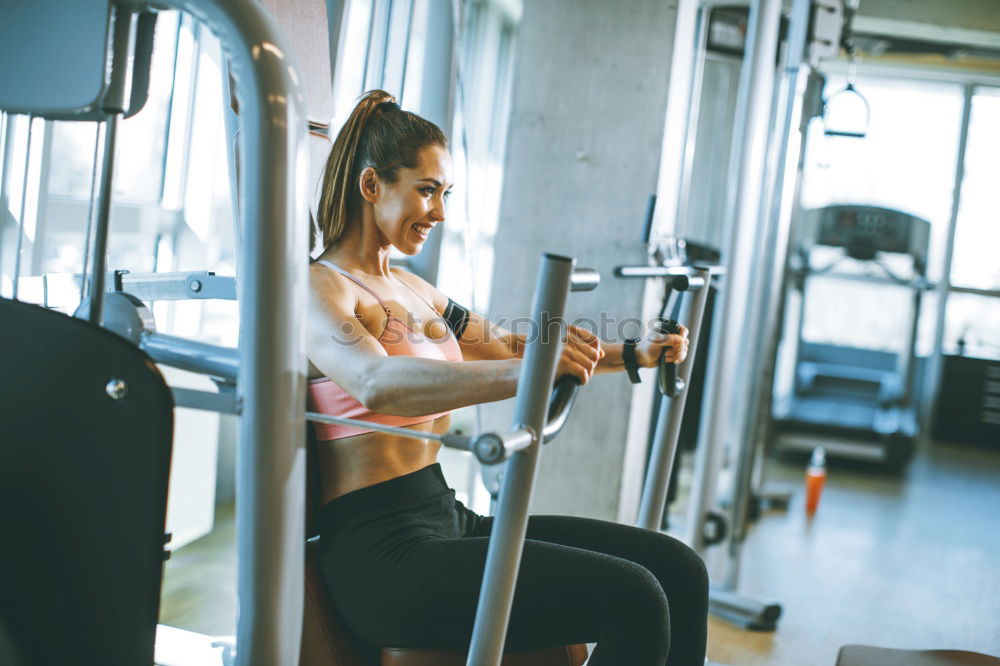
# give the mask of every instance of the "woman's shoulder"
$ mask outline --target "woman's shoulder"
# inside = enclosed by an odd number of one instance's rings
[[[347,306],[356,303],[357,298],[348,279],[332,268],[318,261],[312,261],[309,266],[309,279],[310,291],[313,297],[325,302],[337,302]]]

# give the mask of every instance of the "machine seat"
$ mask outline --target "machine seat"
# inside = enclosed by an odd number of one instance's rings
[[[305,575],[305,601],[300,666],[404,666],[465,666],[466,655],[458,652],[411,648],[383,648],[380,656],[372,646],[365,645],[350,634],[328,596],[318,564],[318,538],[307,541]],[[588,657],[586,645],[573,645],[534,652],[505,655],[501,666],[582,666]]]
[[[1000,658],[992,657],[984,654],[957,650],[914,650],[894,649],[855,645],[841,647],[836,666],[1000,666]]]

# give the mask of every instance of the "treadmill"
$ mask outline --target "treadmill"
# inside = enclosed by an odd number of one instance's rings
[[[794,327],[794,375],[790,389],[781,394],[776,387],[773,414],[778,450],[808,450],[822,445],[831,456],[864,460],[902,468],[912,457],[918,432],[914,397],[917,371],[916,338],[923,292],[928,289],[926,271],[931,223],[902,211],[866,205],[833,205],[803,211],[797,261],[791,272],[793,289],[798,292],[798,307],[791,306],[789,325]],[[825,279],[882,286],[891,285],[907,288],[912,298],[905,342],[898,352],[805,341],[803,337],[808,282],[820,275]]]

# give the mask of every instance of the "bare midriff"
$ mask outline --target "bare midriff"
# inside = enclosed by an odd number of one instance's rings
[[[377,432],[371,432],[335,440],[318,442],[317,449],[321,483],[321,500],[323,504],[353,491],[411,473],[435,463],[441,443],[427,439],[416,439]],[[405,428],[443,435],[450,427],[450,414],[426,422],[407,426]]]

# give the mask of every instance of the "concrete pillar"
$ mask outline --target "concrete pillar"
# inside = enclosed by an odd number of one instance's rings
[[[586,316],[599,320],[602,312],[614,319],[643,316],[644,284],[612,277],[614,265],[645,262],[643,230],[647,199],[656,189],[677,6],[660,0],[631,0],[625,4],[603,0],[549,0],[527,3],[518,38],[509,132],[490,312],[493,320],[527,315],[541,251],[577,256],[580,265],[598,269],[604,279],[598,291],[570,296],[569,319]],[[635,391],[623,373],[598,376],[582,391],[573,416],[560,438],[544,448],[532,512],[557,513],[634,522],[645,452],[653,380],[649,376]],[[508,425],[510,405],[484,407],[484,426]]]

